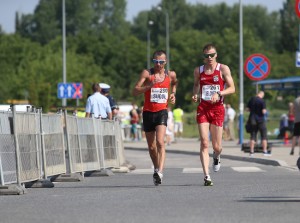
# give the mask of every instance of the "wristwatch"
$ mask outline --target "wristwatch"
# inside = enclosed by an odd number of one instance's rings
[[[221,94],[219,90],[218,92],[215,92],[218,94],[219,98],[221,98]]]

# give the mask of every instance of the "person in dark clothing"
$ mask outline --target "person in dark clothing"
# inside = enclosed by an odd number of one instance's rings
[[[265,100],[263,100],[264,96],[264,92],[259,90],[258,94],[250,99],[247,105],[247,110],[250,111],[249,118],[250,124],[251,122],[250,139],[250,156],[253,156],[254,152],[254,148],[257,138],[257,132],[259,131],[261,136],[263,152],[265,156],[269,155],[267,151],[267,130],[266,125],[265,114],[267,113]]]

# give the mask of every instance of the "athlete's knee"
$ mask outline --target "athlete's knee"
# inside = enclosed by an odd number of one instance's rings
[[[209,145],[209,141],[207,140],[202,140],[201,143],[201,148],[202,150],[207,149],[208,149]]]
[[[164,146],[164,139],[162,140],[157,140],[156,144],[157,146],[157,148],[163,148]]]
[[[218,144],[215,144],[213,147],[214,152],[219,153],[221,153],[222,149],[222,146]]]
[[[157,150],[157,149],[156,145],[151,145],[148,147],[149,151],[149,152],[153,152]]]

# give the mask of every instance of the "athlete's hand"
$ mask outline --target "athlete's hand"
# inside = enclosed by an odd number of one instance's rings
[[[211,101],[213,104],[219,101],[220,99],[219,95],[216,93],[214,93],[211,98]]]
[[[198,97],[197,94],[193,95],[192,98],[193,102],[197,102],[198,101]]]
[[[174,93],[171,93],[169,99],[171,104],[175,104],[176,98]]]

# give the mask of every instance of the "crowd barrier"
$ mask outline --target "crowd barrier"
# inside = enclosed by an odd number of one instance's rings
[[[46,180],[56,175],[78,173],[82,174],[88,171],[95,171],[110,168],[118,168],[125,163],[123,140],[122,135],[124,135],[121,125],[119,121],[88,118],[84,118],[68,115],[66,110],[58,112],[57,114],[43,114],[41,109],[34,109],[27,112],[16,112],[13,105],[12,111],[0,112],[0,185],[3,186],[13,184],[24,187],[24,183],[40,180]]]

